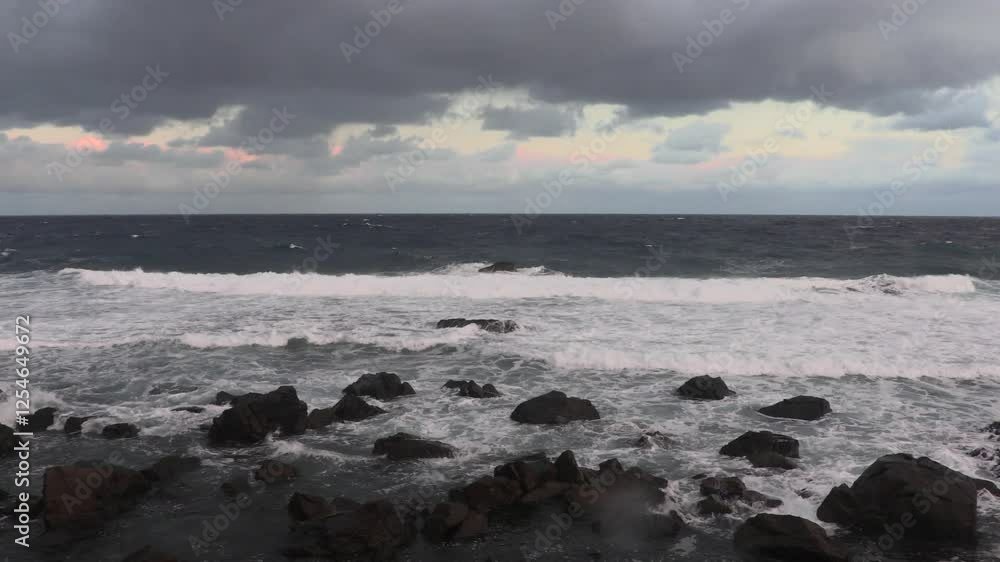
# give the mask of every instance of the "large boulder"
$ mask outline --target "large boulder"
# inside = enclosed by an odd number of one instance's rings
[[[253,444],[264,440],[269,433],[280,430],[283,435],[302,434],[307,426],[307,405],[299,399],[295,390],[292,386],[283,386],[266,394],[253,393],[234,398],[231,407],[213,420],[209,433],[209,441],[214,444],[234,443],[239,444]]]
[[[791,437],[766,431],[749,431],[721,448],[719,454],[736,457],[749,457],[766,453],[776,453],[783,456],[797,458],[799,457],[799,442]]]
[[[569,397],[560,391],[552,391],[546,394],[533,398],[518,405],[510,416],[512,420],[523,423],[536,424],[563,424],[579,420],[595,420],[600,419],[599,413],[590,401],[581,398]]]
[[[20,431],[29,432],[41,432],[47,430],[50,426],[54,424],[57,409],[52,407],[38,409],[34,414],[26,415],[27,423]]]
[[[64,433],[69,434],[77,434],[82,432],[82,427],[85,422],[93,418],[95,416],[84,416],[80,417],[72,416],[67,418],[64,427]]]
[[[390,502],[381,500],[363,504],[352,512],[309,520],[293,525],[288,542],[283,550],[286,556],[342,559],[393,560],[397,551],[411,542],[415,536],[416,530],[413,521],[400,516],[401,512]]]
[[[761,408],[758,411],[763,414],[772,417],[795,419],[811,421],[819,419],[832,412],[829,402],[822,398],[807,396],[798,396],[783,400],[773,405]]]
[[[479,319],[452,318],[440,320],[436,325],[437,329],[452,328],[460,328],[471,325],[475,325],[485,331],[495,333],[508,333],[518,329],[518,325],[513,320]]]
[[[413,435],[404,433],[398,433],[392,436],[376,440],[372,453],[376,455],[386,455],[389,460],[398,460],[453,457],[456,451],[454,447],[442,442],[423,439]]]
[[[817,562],[848,562],[848,552],[846,547],[830,539],[822,527],[808,520],[789,515],[760,514],[751,518],[738,528],[735,534],[734,541],[738,550],[754,559],[796,562],[804,561]]]
[[[954,540],[968,542],[974,540],[977,516],[977,486],[975,481],[926,457],[915,458],[907,454],[890,454],[880,458],[861,474],[850,487],[843,485],[834,488],[818,509],[817,515],[820,520],[860,529],[867,534],[880,535],[893,526],[901,525],[904,530],[903,540],[911,539]]]
[[[48,529],[91,527],[102,524],[105,520],[133,508],[140,497],[151,488],[151,484],[141,472],[111,464],[89,463],[78,463],[73,466],[57,466],[46,469],[43,479],[44,522]]]
[[[458,380],[450,380],[445,383],[444,388],[454,389],[458,389],[458,396],[477,398],[487,398],[500,397],[501,393],[491,384],[487,384],[480,386],[473,380],[464,381]]]
[[[399,396],[416,394],[411,384],[402,382],[397,374],[385,372],[373,373],[368,373],[363,375],[355,382],[345,388],[343,392],[350,395],[373,397],[382,401],[390,400]]]
[[[309,415],[307,421],[308,428],[315,429],[327,426],[335,422],[354,421],[360,421],[386,412],[385,410],[369,404],[361,398],[352,394],[346,394],[339,402],[332,407],[323,409],[314,409]]]
[[[677,389],[677,394],[685,398],[703,400],[720,400],[736,393],[729,389],[721,377],[712,377],[708,375],[703,375],[694,377],[685,382],[682,386]]]
[[[500,261],[479,269],[478,271],[482,273],[510,272],[514,272],[518,269],[515,263],[507,261]]]

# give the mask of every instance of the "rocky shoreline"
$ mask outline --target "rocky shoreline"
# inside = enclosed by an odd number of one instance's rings
[[[295,466],[273,458],[242,469],[247,477],[238,476],[220,486],[219,493],[239,508],[257,488],[279,483],[266,492],[282,496],[286,513],[274,515],[288,530],[283,543],[266,557],[386,560],[405,556],[420,544],[459,545],[508,531],[541,512],[586,529],[601,540],[662,549],[693,532],[681,512],[712,516],[739,513],[747,517],[731,536],[735,550],[748,559],[844,561],[885,559],[901,548],[966,546],[975,542],[979,499],[986,495],[1000,496],[996,483],[963,475],[929,458],[900,453],[879,456],[853,483],[834,486],[816,511],[817,520],[837,525],[838,532],[832,537],[820,525],[799,517],[769,513],[783,502],[751,489],[733,474],[700,474],[688,477],[698,483],[701,498],[693,505],[679,506],[667,495],[671,481],[610,457],[592,468],[580,466],[572,449],[539,453],[532,451],[495,467],[492,474],[471,475],[468,481],[439,497],[328,498],[296,489],[300,474]],[[150,465],[130,468],[114,457],[102,462],[85,461],[45,468],[41,495],[24,502],[0,492],[6,511],[27,502],[29,523],[62,541],[85,541],[110,521],[139,508],[149,498],[170,490],[172,482],[197,474],[203,464],[199,458],[175,454]],[[342,399],[332,406],[310,409],[292,386],[282,386],[268,393],[218,394],[213,403],[226,408],[205,427],[205,446],[239,451],[273,437],[301,436],[335,424],[360,423],[388,412],[364,400],[371,397],[384,403],[414,395],[418,390],[391,372],[367,373],[344,389]],[[796,437],[751,429],[719,449],[720,457],[739,458],[779,479],[786,470],[803,470],[796,461],[806,454]],[[591,401],[552,390],[518,404],[510,414],[510,423],[569,428],[602,418]],[[461,448],[423,436],[402,432],[375,440],[370,453],[389,462],[453,458]],[[768,417],[813,421],[833,412],[827,399],[797,395],[758,410]],[[698,401],[725,400],[735,394],[721,378],[693,377],[675,391],[681,399]],[[194,537],[190,545],[167,553],[151,545],[123,558],[130,561],[198,560],[199,542],[207,543],[206,537]],[[500,396],[496,387],[471,380],[448,381],[439,392],[486,400]],[[41,440],[54,428],[57,410],[47,407],[29,416],[28,424]],[[104,439],[144,439],[138,426],[121,422],[104,425],[100,434]],[[651,431],[636,437],[634,447],[675,447],[669,435]],[[1000,452],[982,448],[969,452],[1000,477]],[[11,456],[17,443],[11,428],[0,425],[0,455]],[[90,415],[66,417],[63,430],[66,435],[78,434]],[[530,540],[514,549],[526,560],[541,552]],[[995,439],[1000,438],[1000,421],[982,429]],[[200,411],[205,406],[191,405],[177,410]]]

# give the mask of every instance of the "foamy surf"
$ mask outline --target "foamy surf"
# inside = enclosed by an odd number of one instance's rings
[[[507,299],[573,298],[607,300],[631,300],[649,302],[705,303],[774,302],[809,298],[822,293],[858,293],[893,296],[911,293],[954,294],[975,293],[976,285],[973,277],[962,275],[903,277],[881,275],[855,280],[846,280],[812,277],[788,278],[725,278],[701,279],[657,277],[596,278],[592,277],[574,277],[537,270],[505,274],[472,274],[473,263],[436,272],[394,276],[353,274],[327,275],[304,273],[206,274],[144,272],[140,269],[129,271],[101,271],[82,269],[62,269],[61,275],[75,275],[85,285],[167,290],[235,295],[312,296],[351,298],[376,296],[426,298]]]

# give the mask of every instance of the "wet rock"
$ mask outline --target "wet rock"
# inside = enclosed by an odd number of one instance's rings
[[[593,404],[588,400],[572,397],[568,397],[563,392],[553,391],[546,394],[533,398],[518,405],[510,416],[512,420],[523,423],[536,424],[563,424],[579,420],[598,420],[600,416]]]
[[[292,386],[283,386],[267,394],[248,394],[233,399],[232,406],[213,420],[209,433],[209,441],[215,445],[228,443],[249,444],[261,442],[269,433],[280,430],[285,435],[300,434],[305,431],[307,423],[307,405],[299,399],[295,390]]]
[[[427,440],[405,433],[398,433],[392,436],[376,440],[373,449],[373,455],[386,455],[389,460],[403,460],[412,459],[453,457],[456,451],[454,447],[439,441]]]
[[[586,482],[586,477],[578,464],[573,451],[567,450],[560,454],[555,463],[556,471],[556,480],[571,484],[582,484]]]
[[[712,377],[708,375],[702,375],[690,379],[677,389],[677,394],[685,398],[703,400],[720,400],[734,394],[720,377]]]
[[[423,531],[426,538],[433,542],[442,542],[451,539],[454,533],[471,511],[465,503],[459,502],[443,502],[438,504],[427,518]]]
[[[653,513],[645,513],[624,518],[608,518],[598,519],[592,526],[594,532],[621,542],[630,542],[654,540],[676,537],[686,528],[686,524],[676,511],[671,511],[667,514]]]
[[[413,521],[400,517],[399,511],[388,501],[381,500],[364,504],[349,514],[331,516],[299,523],[293,526],[287,544],[283,550],[288,557],[324,557],[342,559],[392,560],[399,549],[413,541],[416,531]]]
[[[985,427],[982,431],[989,433],[996,437],[1000,437],[1000,420]]]
[[[14,435],[15,431],[11,428],[3,424],[0,424],[0,457],[12,454],[15,447],[18,446],[18,440]]]
[[[224,406],[231,405],[234,400],[239,397],[238,395],[234,395],[224,391],[219,391],[216,395],[212,403],[218,406]]]
[[[286,482],[295,479],[298,475],[297,470],[294,466],[274,459],[270,459],[263,462],[254,472],[254,479],[271,484],[278,482]]]
[[[720,454],[735,457],[748,457],[759,454],[772,452],[789,457],[799,458],[799,442],[795,439],[787,436],[766,431],[755,432],[750,430],[720,449]]]
[[[482,512],[488,512],[493,509],[516,504],[521,496],[523,491],[520,484],[516,481],[505,478],[487,476],[478,479],[452,495],[452,500],[460,500],[474,510]]]
[[[798,396],[783,400],[773,405],[762,408],[757,411],[763,414],[772,417],[804,420],[809,421],[817,420],[832,412],[829,402],[822,398],[807,396]]]
[[[573,488],[567,494],[567,499],[581,506],[585,512],[596,514],[600,519],[620,517],[624,518],[631,517],[638,513],[645,513],[649,508],[659,505],[665,500],[666,496],[663,490],[668,484],[667,480],[649,474],[636,467],[625,470],[617,460],[601,463],[601,470],[587,479],[587,483]]]
[[[201,465],[200,459],[196,457],[175,455],[170,455],[157,461],[147,469],[143,469],[141,472],[146,479],[151,482],[167,482],[174,479],[182,473],[197,470]]]
[[[460,540],[472,538],[485,534],[488,527],[488,516],[484,513],[473,510],[466,517],[458,527],[451,540]]]
[[[732,499],[742,497],[745,491],[747,490],[745,485],[738,477],[710,477],[703,480],[700,485],[700,491],[702,495],[707,496],[715,495],[723,499]]]
[[[563,495],[571,488],[572,484],[553,480],[545,482],[534,489],[524,494],[519,501],[524,504],[534,504],[543,502]]]
[[[444,388],[454,389],[458,389],[458,396],[477,398],[491,398],[501,396],[501,393],[491,384],[486,384],[481,387],[473,380],[464,381],[450,380],[444,386]]]
[[[152,395],[171,394],[169,395],[189,393],[196,391],[199,387],[192,385],[188,385],[176,383],[168,383],[170,384],[156,385],[150,390],[148,394]]]
[[[295,492],[291,497],[288,504],[287,509],[290,518],[294,521],[306,521],[321,518],[337,514],[337,509],[333,504],[320,496],[306,494]]]
[[[644,432],[640,437],[633,442],[633,446],[645,449],[659,448],[664,449],[668,449],[673,445],[673,441],[665,434],[658,431]]]
[[[848,553],[846,547],[830,539],[822,527],[802,518],[788,515],[760,514],[750,519],[737,529],[734,539],[735,544],[738,550],[757,559],[796,562],[804,561],[817,562],[848,562]]]
[[[525,493],[532,491],[548,481],[556,479],[557,473],[556,466],[546,458],[531,458],[518,460],[494,468],[494,476],[506,478],[518,482]]]
[[[302,351],[308,348],[310,344],[308,338],[304,337],[294,337],[288,339],[285,345],[285,348],[290,351]]]
[[[78,417],[72,416],[66,419],[64,426],[64,433],[69,434],[77,434],[82,432],[82,425],[87,421],[94,418],[91,416]]]
[[[343,393],[359,396],[370,396],[382,401],[390,400],[400,396],[416,394],[411,384],[402,382],[396,374],[385,372],[364,374],[355,382],[344,389]]]
[[[977,487],[974,480],[925,457],[917,458],[907,454],[894,454],[880,457],[849,487],[842,485],[834,488],[821,505],[817,513],[820,520],[859,529],[871,535],[881,535],[888,526],[901,524],[906,529],[903,541],[910,537],[933,540],[970,542],[974,539],[977,516]]]
[[[701,515],[706,515],[727,514],[732,513],[732,508],[718,496],[712,495],[698,502],[697,506],[698,510]]]
[[[485,331],[493,333],[509,333],[518,329],[517,323],[511,320],[453,318],[451,319],[444,319],[437,322],[436,328],[440,329],[451,328],[461,328],[471,325],[475,325]]]
[[[759,468],[775,468],[785,470],[799,469],[798,465],[785,456],[772,451],[759,451],[751,454],[747,457],[752,466]]]
[[[121,562],[178,562],[179,558],[171,554],[166,553],[148,545],[124,557]]]
[[[26,425],[24,425],[20,431],[27,432],[41,432],[46,430],[54,424],[57,409],[52,407],[46,407],[38,410],[33,414],[25,416],[28,421]]]
[[[127,423],[116,423],[105,426],[102,430],[101,435],[107,439],[116,439],[137,437],[140,432],[139,428],[133,424]]]
[[[1000,497],[1000,488],[997,484],[985,479],[973,479],[978,491],[985,491],[990,494],[996,497]]]
[[[141,472],[115,465],[95,463],[79,463],[73,466],[57,466],[46,469],[43,479],[44,518],[47,529],[65,528],[74,529],[99,525],[108,519],[133,508],[140,497],[150,489],[150,483]]]
[[[360,421],[387,412],[383,409],[369,404],[361,398],[352,394],[346,394],[339,402],[332,407],[323,409],[314,409],[309,415],[307,421],[308,428],[315,429],[325,427],[335,422]]]
[[[783,505],[783,501],[777,498],[774,498],[753,490],[746,490],[739,499],[744,503],[751,505],[760,504],[769,509],[779,507]]]
[[[511,272],[515,272],[518,268],[515,263],[507,261],[500,261],[479,269],[478,271],[482,273]]]
[[[197,406],[184,406],[182,407],[173,408],[171,411],[176,412],[199,413],[203,413],[205,410],[205,408]]]

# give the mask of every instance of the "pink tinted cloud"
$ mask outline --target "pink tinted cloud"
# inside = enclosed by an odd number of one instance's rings
[[[68,144],[67,147],[77,151],[97,151],[102,152],[107,150],[108,146],[107,142],[100,138],[92,135],[85,135]]]

